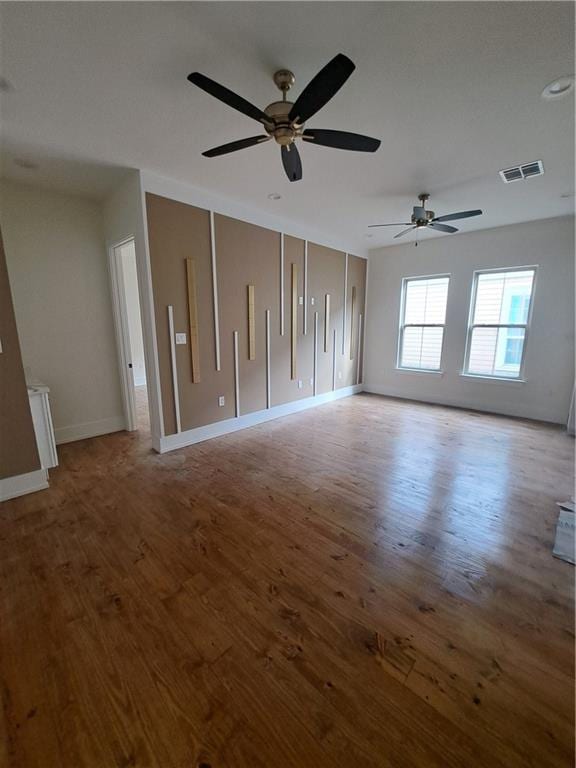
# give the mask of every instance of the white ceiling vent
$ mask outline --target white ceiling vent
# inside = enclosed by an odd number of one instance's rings
[[[544,169],[542,161],[538,160],[533,162],[499,171],[500,176],[505,183],[509,183],[534,177],[544,175]]]

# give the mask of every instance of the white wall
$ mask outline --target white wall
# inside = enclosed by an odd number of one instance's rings
[[[154,449],[159,451],[161,439],[164,433],[160,394],[158,360],[156,344],[154,312],[145,210],[144,191],[140,171],[131,171],[123,182],[107,199],[104,204],[104,225],[106,244],[108,249],[130,238],[134,238],[143,338],[152,443]],[[127,403],[122,403],[125,408],[125,424],[129,420]],[[119,361],[119,373],[121,365],[120,352],[118,349]]]
[[[120,247],[120,254],[123,284],[125,293],[130,349],[130,361],[132,365],[132,373],[135,386],[146,385],[146,375],[144,355],[144,348],[141,319],[134,241],[133,240]]]
[[[40,380],[50,386],[52,412],[57,441],[64,442],[124,428],[110,294],[109,276],[101,207],[94,201],[2,180],[0,184],[1,201],[0,222],[2,226],[24,364],[28,377]]]
[[[371,392],[561,423],[566,423],[574,380],[574,217],[563,217],[457,235],[426,239],[425,233],[417,248],[411,243],[375,250],[370,253],[365,361],[365,389]],[[525,382],[495,381],[462,376],[473,271],[478,269],[538,264],[531,328],[526,350]],[[396,370],[401,284],[403,277],[431,275],[450,273],[442,373],[407,372]]]

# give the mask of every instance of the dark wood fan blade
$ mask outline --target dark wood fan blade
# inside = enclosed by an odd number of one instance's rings
[[[206,157],[214,157],[226,154],[247,148],[270,140],[270,137],[266,135],[258,135],[260,136],[255,136],[222,145],[206,151],[201,154]]]
[[[281,147],[281,155],[284,169],[288,177],[291,182],[297,181],[302,178],[302,165],[299,153],[294,143],[290,145]]]
[[[459,231],[458,229],[452,226],[447,225],[439,223],[437,220],[434,220],[428,224],[428,227],[436,231],[439,231],[451,233]]]
[[[309,142],[329,147],[352,151],[369,152],[375,152],[381,144],[380,140],[358,134],[335,130],[315,129],[308,129],[303,132],[303,138]]]
[[[268,116],[262,111],[232,91],[198,72],[194,72],[189,75],[187,79],[193,84],[224,103],[251,118],[265,124],[270,123]]]
[[[307,85],[295,102],[289,114],[289,120],[303,123],[322,108],[337,92],[347,80],[356,67],[349,58],[340,53],[333,58]]]
[[[368,225],[368,228],[384,227],[393,226],[409,226],[411,222],[404,222],[402,223],[378,224],[376,225]]]
[[[432,222],[440,222],[449,221],[472,217],[482,215],[483,211],[479,209],[473,210],[449,214],[434,218]]]
[[[417,228],[414,226],[408,229],[404,230],[393,237],[396,239],[402,237],[408,233],[412,231]]]

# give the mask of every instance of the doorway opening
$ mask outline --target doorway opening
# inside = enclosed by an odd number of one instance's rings
[[[126,425],[128,431],[140,430],[150,432],[150,424],[144,347],[134,238],[130,238],[112,247],[111,252],[111,269],[114,299],[114,305]]]

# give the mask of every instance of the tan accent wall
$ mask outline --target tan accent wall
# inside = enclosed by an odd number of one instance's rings
[[[305,336],[303,332],[303,316],[304,306],[298,303],[297,308],[297,354],[296,377],[293,381],[290,376],[291,334],[291,264],[297,264],[297,298],[304,297],[304,257],[305,241],[285,234],[284,239],[284,294],[285,332],[283,337],[279,334],[279,319],[277,326],[272,328],[271,341],[271,385],[272,405],[277,405],[312,396],[313,388],[310,380],[313,374],[313,337],[311,333]],[[298,381],[302,381],[302,388],[298,387]]]
[[[160,377],[162,405],[165,434],[176,433],[168,325],[167,306],[173,305],[175,331],[188,333],[189,319],[187,297],[186,258],[194,258],[196,283],[198,330],[201,382],[193,384],[189,344],[176,346],[180,408],[182,429],[189,429],[235,416],[232,345],[221,343],[222,371],[215,370],[214,324],[209,212],[201,209],[147,193],[146,202]],[[218,395],[225,396],[225,407],[218,407]]]
[[[176,346],[181,428],[186,430],[235,417],[235,398],[233,332],[238,331],[240,415],[266,409],[266,348],[265,325],[266,310],[270,310],[271,406],[313,396],[314,312],[319,312],[318,337],[318,394],[332,390],[332,329],[337,328],[337,364],[342,372],[342,379],[336,379],[336,387],[351,384],[355,361],[342,366],[341,337],[346,254],[314,243],[308,243],[307,334],[303,332],[304,304],[297,304],[297,377],[291,380],[291,266],[297,264],[298,296],[304,300],[305,241],[288,235],[284,235],[284,336],[280,335],[280,233],[218,214],[213,215],[217,273],[219,334],[221,370],[216,372],[213,298],[209,212],[189,205],[148,193],[146,201],[164,424],[166,436],[176,432],[167,312],[169,303],[174,307],[175,332],[188,332],[186,258],[194,258],[195,266],[201,382],[192,383],[189,343]],[[254,285],[255,357],[249,360],[248,285]],[[330,333],[328,351],[324,353],[324,296],[330,292]],[[363,310],[365,288],[357,287],[359,312]],[[219,407],[218,398],[225,397],[225,407]],[[364,260],[348,257],[355,262],[364,264]]]
[[[357,381],[358,362],[357,358],[358,352],[358,338],[359,316],[363,315],[363,324],[365,325],[366,270],[367,266],[367,260],[349,254],[348,259],[347,288],[346,294],[347,300],[345,345],[345,353],[342,358],[341,365],[343,374],[341,379],[337,381],[337,387],[351,386],[362,382]],[[352,317],[352,287],[356,288],[356,295],[354,312]],[[360,348],[360,364],[359,369],[361,375],[363,368],[363,349]],[[354,338],[351,337],[351,327],[354,327]]]
[[[40,469],[40,464],[25,380],[7,268],[2,236],[0,231],[0,339],[2,346],[0,357],[0,479],[21,475]]]
[[[214,215],[215,223],[221,346],[223,352],[233,349],[233,331],[239,331],[239,369],[240,415],[266,409],[266,358],[265,335],[265,309],[271,309],[271,329],[277,329],[279,325],[279,259],[273,257],[279,253],[280,237],[278,233],[221,215]],[[254,285],[255,315],[255,359],[249,360],[248,335],[248,285]]]
[[[314,329],[314,313],[318,313],[317,347],[318,369],[318,377],[317,394],[322,394],[332,390],[333,372],[333,330],[337,330],[336,369],[336,385],[338,385],[339,357],[338,348],[341,344],[342,317],[344,301],[343,293],[345,273],[345,253],[309,242],[308,248],[309,324],[312,334]],[[325,293],[330,293],[330,311],[328,335],[329,339],[328,349],[325,353],[323,344],[325,325]],[[314,298],[314,305],[310,304]]]

